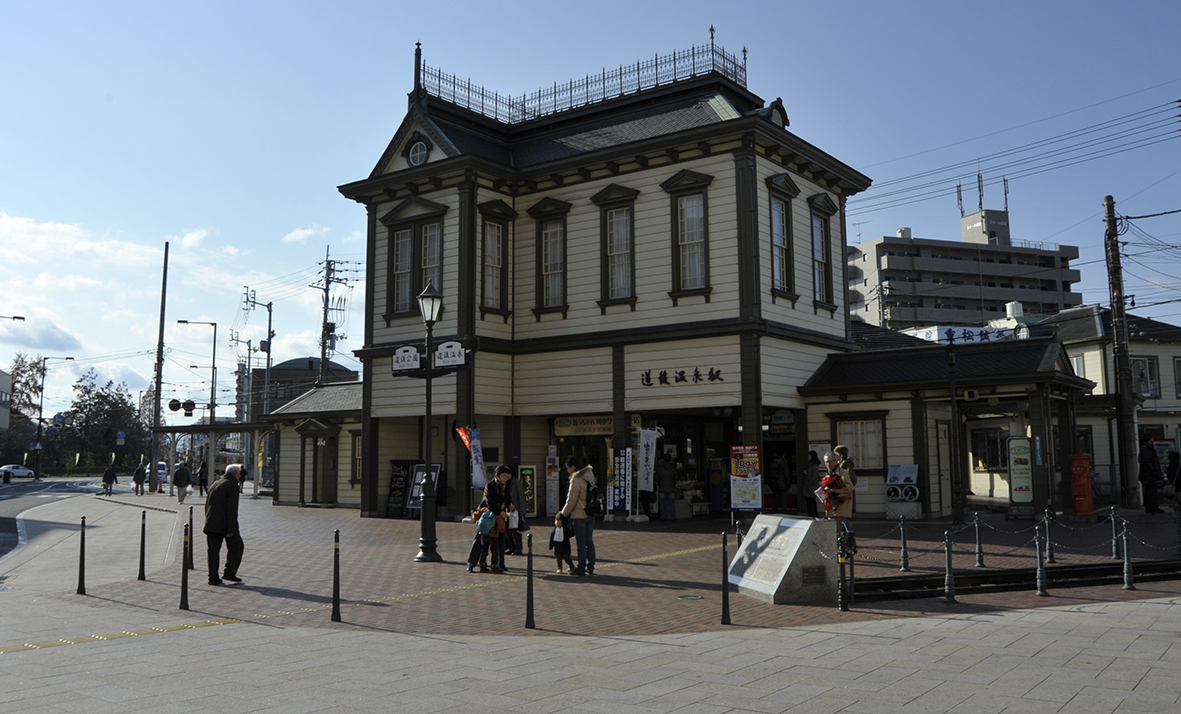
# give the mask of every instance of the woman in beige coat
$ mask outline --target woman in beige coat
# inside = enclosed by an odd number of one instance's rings
[[[566,502],[561,512],[572,524],[576,540],[578,561],[577,569],[571,572],[575,575],[594,575],[596,556],[593,535],[595,519],[587,515],[585,509],[590,484],[594,482],[595,476],[590,466],[579,469],[576,458],[571,456],[566,459],[565,465],[570,475],[569,487]]]

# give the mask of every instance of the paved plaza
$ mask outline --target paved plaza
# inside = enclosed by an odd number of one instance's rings
[[[1046,599],[1029,592],[963,596],[952,606],[935,599],[859,604],[845,614],[830,606],[772,606],[730,593],[732,625],[721,626],[721,520],[666,524],[605,524],[595,533],[600,559],[596,578],[552,575],[545,527],[535,526],[535,629],[525,629],[525,557],[510,558],[507,575],[469,574],[462,564],[471,541],[471,525],[439,523],[440,564],[416,564],[417,522],[360,518],[349,509],[288,508],[243,496],[240,519],[246,544],[241,586],[207,586],[203,535],[196,539],[197,569],[189,571],[188,611],[180,610],[182,529],[192,504],[195,530],[200,533],[203,498],[180,507],[166,495],[136,497],[124,492],[112,498],[80,496],[33,508],[21,518],[21,546],[0,560],[0,712],[88,712],[537,712],[1173,712],[1181,709],[1181,581],[1147,582],[1128,592],[1118,586],[1054,589]],[[867,561],[858,570],[895,574],[888,524],[857,524]],[[1101,528],[1062,532],[1062,562],[1106,559]],[[1136,557],[1168,557],[1172,551],[1172,520],[1138,522]],[[942,564],[941,527],[915,528],[912,567],[934,569]],[[1016,545],[991,557],[990,567],[1005,567],[1028,557],[1018,546],[1031,523],[988,522]],[[333,530],[341,534],[341,623],[331,622]],[[79,595],[79,520],[87,517],[85,595]],[[137,581],[141,522],[145,530],[145,581]],[[970,568],[971,547],[957,540],[957,563]]]

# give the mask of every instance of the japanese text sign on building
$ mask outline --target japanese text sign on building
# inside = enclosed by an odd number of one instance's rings
[[[649,369],[641,372],[640,381],[643,386],[657,386],[681,384],[695,384],[725,381],[719,368],[708,368],[706,372],[702,372],[701,368],[694,367],[691,371],[687,369]]]
[[[463,366],[466,361],[466,352],[461,343],[453,341],[441,343],[436,349],[434,359],[434,367],[444,367]]]
[[[392,360],[392,371],[396,372],[420,368],[420,355],[416,346],[404,346],[397,349],[394,354]]]

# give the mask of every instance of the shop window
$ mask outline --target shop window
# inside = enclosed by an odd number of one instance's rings
[[[1133,384],[1133,392],[1147,398],[1160,398],[1161,394],[1158,372],[1157,359],[1153,357],[1130,357],[1130,362]]]
[[[993,428],[975,429],[971,431],[971,441],[972,463],[974,471],[1007,471],[1007,440],[1009,435],[1008,430],[997,427]]]

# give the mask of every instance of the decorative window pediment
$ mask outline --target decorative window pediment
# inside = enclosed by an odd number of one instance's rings
[[[513,221],[519,216],[518,212],[513,209],[503,200],[497,199],[495,200],[479,204],[478,209],[482,216],[489,219],[494,220]]]
[[[527,214],[536,219],[539,218],[565,214],[569,212],[573,204],[550,197],[546,197],[526,210]]]
[[[591,197],[590,199],[593,204],[600,206],[617,203],[624,203],[634,201],[640,191],[615,184],[611,184]]]
[[[838,212],[839,208],[835,201],[826,193],[818,193],[808,198],[808,203],[812,210],[818,213],[830,216],[834,215]]]
[[[705,189],[712,181],[713,177],[708,175],[702,174],[692,171],[686,169],[679,172],[660,184],[661,188],[667,192],[673,192],[697,190]]]
[[[791,198],[798,196],[801,192],[799,188],[787,173],[781,173],[768,177],[766,180],[767,185],[770,190],[780,192]]]
[[[378,219],[386,226],[405,220],[434,215],[441,215],[447,211],[448,206],[419,197],[414,196],[404,200],[391,210]]]
[[[341,426],[323,421],[316,418],[309,418],[294,428],[295,431],[302,436],[333,436],[337,434],[341,431]]]

